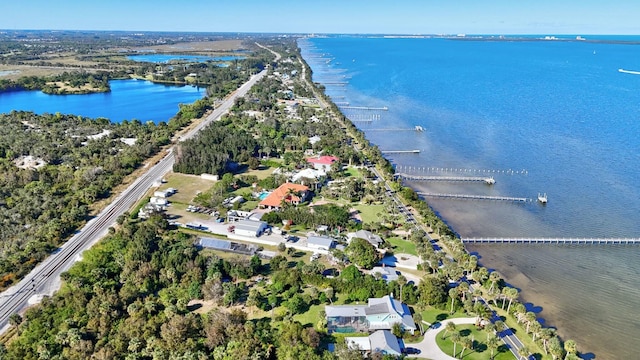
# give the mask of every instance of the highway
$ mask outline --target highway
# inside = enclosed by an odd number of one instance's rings
[[[39,301],[42,295],[51,295],[60,286],[60,274],[69,269],[74,262],[80,259],[82,252],[89,248],[108,233],[108,228],[116,222],[117,217],[129,210],[153,185],[172,169],[174,162],[173,148],[170,148],[164,158],[154,165],[149,167],[145,174],[135,180],[127,189],[117,196],[114,200],[55,252],[42,262],[18,283],[0,294],[0,334],[5,332],[10,327],[8,323],[9,318],[12,314],[21,312],[29,306]],[[252,77],[229,96],[204,120],[181,138],[181,140],[191,138],[199,131],[213,121],[218,119],[231,108],[237,98],[245,95],[251,87],[266,75],[266,69]]]

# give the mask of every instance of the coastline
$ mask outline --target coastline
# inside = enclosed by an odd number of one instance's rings
[[[554,324],[562,324],[562,321],[557,321],[553,323],[549,323],[545,317],[540,315],[544,308],[553,303],[549,297],[541,296],[536,296],[536,292],[530,286],[514,286],[510,281],[521,283],[518,279],[526,279],[531,282],[531,278],[524,272],[506,272],[498,271],[502,275],[511,274],[503,278],[507,286],[517,288],[520,292],[519,299],[524,306],[530,311],[536,312],[537,318],[543,327],[558,330],[559,337],[564,340],[573,338],[569,332],[565,331],[561,328],[554,326]],[[371,142],[366,136],[363,130],[359,129],[335,104],[332,98],[326,94],[326,90],[323,83],[317,81],[316,90],[321,92],[323,97],[346,122],[364,136],[367,142],[371,145],[377,148],[378,144]],[[437,217],[440,222],[445,225],[458,240],[460,239],[457,231],[450,223],[450,218],[442,215],[436,208],[432,207],[426,199],[420,197],[419,201],[427,205]],[[502,263],[494,263],[493,261],[487,261],[479,259],[477,264],[492,270],[497,270],[493,266],[497,264],[501,267]],[[469,251],[468,246],[463,244],[467,253],[477,255],[481,257],[478,251]],[[402,186],[418,192],[419,188],[404,183]],[[382,155],[391,168],[394,162],[388,156]],[[588,350],[581,353],[589,358],[596,356]],[[418,220],[423,227],[427,227],[423,220]],[[311,69],[306,60],[301,56],[304,60],[306,66]],[[315,84],[312,80],[309,74],[309,81]],[[523,335],[527,337],[531,337],[528,333]],[[541,301],[545,306],[539,306]],[[554,313],[550,308],[550,312]]]

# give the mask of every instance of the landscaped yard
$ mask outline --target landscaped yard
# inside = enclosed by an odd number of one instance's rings
[[[462,354],[463,348],[459,342],[455,347],[456,352],[455,357],[461,358],[467,360],[483,360],[490,359],[491,351],[486,344],[487,332],[481,329],[477,329],[475,325],[458,325],[455,331],[460,334],[460,338],[467,337],[473,340],[473,347],[470,349],[464,349],[464,354]],[[448,355],[453,356],[454,345],[451,341],[451,332],[446,333],[445,338],[442,339],[443,332],[440,332],[436,338],[437,343],[441,350]],[[497,350],[494,350],[494,359],[499,360],[516,359],[505,344],[500,341],[500,345]]]
[[[416,248],[414,244],[410,241],[406,240],[396,237],[391,238],[386,239],[392,246],[393,252],[397,254],[398,253],[404,253],[413,255],[417,256]]]

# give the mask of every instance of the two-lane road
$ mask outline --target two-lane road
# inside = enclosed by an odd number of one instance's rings
[[[157,181],[173,168],[174,156],[171,148],[162,160],[150,167],[148,171],[137,179],[97,216],[91,220],[58,250],[42,262],[36,268],[17,284],[0,294],[0,334],[9,329],[8,320],[11,315],[22,311],[37,300],[37,295],[43,295],[52,294],[59,286],[60,274],[69,269],[72,264],[80,258],[82,252],[89,248],[100,239],[106,235],[109,227],[115,223],[117,217],[129,210],[153,185]],[[182,138],[185,139],[190,138],[211,122],[218,119],[229,110],[237,98],[245,95],[253,85],[266,75],[267,69],[253,76],[232,94],[201,123]]]

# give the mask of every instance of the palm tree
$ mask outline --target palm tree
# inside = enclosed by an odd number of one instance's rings
[[[525,314],[525,318],[527,322],[526,332],[529,333],[530,326],[532,322],[536,320],[536,314],[530,311]]]
[[[407,282],[408,282],[406,277],[402,275],[399,275],[396,281],[400,287],[400,302],[402,302],[403,286],[407,284]]]
[[[450,321],[445,325],[445,330],[443,334],[442,339],[445,339],[447,332],[454,332],[456,329],[456,324]]]
[[[531,324],[530,331],[531,329],[532,339],[535,343],[537,337],[538,337],[542,329],[542,328],[541,324],[537,321],[535,321]]]
[[[490,312],[487,308],[483,303],[477,302],[474,306],[474,311],[476,314],[476,326],[480,326],[482,320],[487,319],[489,316]]]
[[[465,352],[467,348],[472,348],[473,346],[473,340],[468,337],[464,336],[466,337],[462,337],[460,343],[461,341],[462,350],[460,355],[460,359],[464,357],[464,352]]]
[[[491,292],[497,284],[501,279],[501,278],[500,274],[496,271],[494,271],[490,273],[489,278],[491,285],[489,289],[489,292]]]
[[[520,356],[528,359],[528,356],[529,358],[531,352],[530,351],[526,346],[524,346],[518,349],[518,353]]]
[[[450,298],[451,298],[451,305],[450,314],[453,314],[454,312],[454,302],[458,295],[458,289],[456,288],[451,288],[448,293]]]
[[[466,301],[466,295],[469,291],[469,284],[466,282],[461,282],[458,286],[459,292],[461,293],[463,302]]]
[[[457,358],[456,353],[456,346],[460,341],[460,335],[457,333],[453,333],[450,338],[454,346],[453,348],[453,352],[452,356],[455,358]]]
[[[484,329],[487,333],[487,341],[490,337],[495,336],[496,328],[495,324],[494,324],[490,322],[487,324],[486,324]]]
[[[556,336],[556,332],[555,329],[549,328],[543,328],[540,333],[540,338],[542,339],[543,343],[543,349],[545,352],[545,354],[548,354],[548,345],[550,340]]]
[[[487,347],[490,351],[490,359],[493,360],[494,356],[494,352],[497,350],[500,345],[500,341],[498,337],[494,335],[487,338],[486,345]]]
[[[420,335],[423,335],[424,331],[423,330],[423,319],[421,313],[417,312],[415,312],[413,316],[414,323],[418,325],[420,330]]]
[[[519,290],[516,288],[509,287],[509,304],[507,308],[507,312],[509,312],[512,305],[513,300],[518,298],[519,294]]]
[[[577,352],[577,345],[575,341],[573,340],[566,340],[564,344],[564,349],[567,353],[567,357],[570,354],[574,354],[574,356]],[[565,359],[566,360],[566,356]]]

